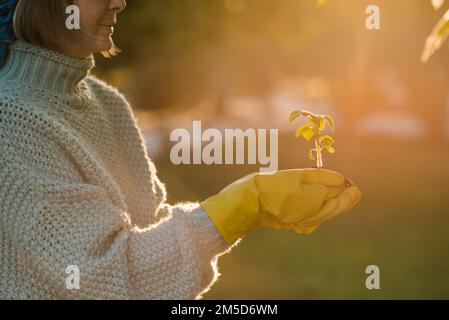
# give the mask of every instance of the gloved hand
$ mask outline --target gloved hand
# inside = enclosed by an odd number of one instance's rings
[[[291,229],[298,233],[309,234],[315,230],[320,224],[353,207],[359,200],[361,196],[360,191],[340,174],[326,169],[294,169],[277,171],[273,173],[254,173],[246,176],[229,185],[218,194],[203,201],[201,205],[212,221],[226,242],[230,245],[249,231],[256,228],[264,226],[276,229]]]

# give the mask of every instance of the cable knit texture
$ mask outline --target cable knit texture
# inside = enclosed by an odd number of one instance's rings
[[[167,205],[164,185],[159,181],[130,107],[124,97],[114,88],[90,75],[95,59],[76,59],[19,40],[13,45],[5,65],[0,71],[0,299],[199,299],[218,278],[217,257],[229,248],[198,203]],[[68,266],[78,266],[80,274],[80,289],[67,289],[66,281],[72,274]]]

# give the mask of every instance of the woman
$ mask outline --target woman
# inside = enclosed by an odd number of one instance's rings
[[[148,157],[142,137],[127,101],[116,89],[90,75],[94,62],[93,53],[101,52],[106,56],[113,56],[118,52],[111,37],[118,13],[125,9],[125,0],[38,0],[0,0],[0,299],[57,299],[76,298],[99,299],[198,299],[218,278],[216,263],[218,255],[227,251],[249,230],[263,226],[279,229],[289,229],[306,234],[312,232],[318,225],[353,206],[361,196],[356,187],[346,185],[343,177],[335,172],[313,169],[281,171],[271,174],[253,174],[238,181],[201,203],[167,204],[164,186],[157,177],[155,168]],[[81,12],[81,30],[68,30],[65,25],[67,5],[76,4]]]

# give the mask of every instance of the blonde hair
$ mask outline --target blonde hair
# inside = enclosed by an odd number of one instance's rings
[[[74,0],[19,0],[15,10],[13,22],[14,33],[18,39],[56,51],[62,51],[61,44],[67,43],[75,47],[85,47],[92,43],[93,39],[81,30],[67,30],[65,23],[67,17],[66,12],[67,6],[72,5]],[[114,44],[110,50],[101,52],[103,56],[109,58],[117,55],[121,51]]]

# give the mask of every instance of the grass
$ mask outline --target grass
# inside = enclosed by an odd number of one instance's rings
[[[352,179],[362,189],[363,197],[359,205],[350,212],[323,225],[314,234],[307,236],[298,235],[292,232],[261,229],[251,232],[230,254],[222,256],[219,261],[221,276],[210,292],[205,295],[206,299],[429,299],[449,299],[449,187],[449,149],[447,145],[425,141],[408,142],[383,140],[370,140],[361,142],[356,139],[337,138],[337,154],[325,157],[325,166],[341,172]],[[253,166],[175,166],[161,159],[157,163],[160,177],[167,185],[171,202],[203,199],[218,191],[227,184],[258,168]],[[280,169],[311,166],[305,151],[306,146],[289,137],[280,137]],[[365,268],[372,264],[379,266],[381,274],[381,290],[366,290],[365,285]]]

